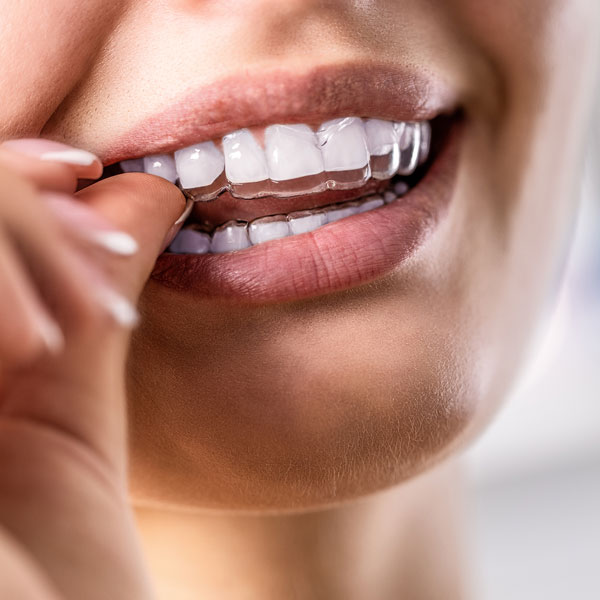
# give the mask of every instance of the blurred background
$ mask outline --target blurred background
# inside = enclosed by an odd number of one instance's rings
[[[470,484],[471,563],[475,569],[476,598],[483,600],[600,600],[600,107],[591,136],[582,190],[582,202],[575,236],[559,300],[531,364],[492,425],[467,455]]]

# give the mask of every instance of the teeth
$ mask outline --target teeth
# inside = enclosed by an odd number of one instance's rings
[[[309,211],[299,211],[297,212],[291,213],[287,216],[291,234],[298,234],[310,232],[327,223],[327,217],[324,211],[315,212]]]
[[[357,117],[345,117],[324,122],[315,133],[307,124],[271,125],[264,130],[264,150],[249,129],[240,129],[224,136],[220,143],[211,141],[199,143],[176,151],[174,155],[162,154],[121,162],[122,171],[143,171],[160,176],[179,185],[192,200],[213,200],[223,191],[229,191],[235,198],[286,197],[302,195],[333,189],[352,189],[360,187],[371,177],[380,180],[389,180],[395,175],[411,175],[419,165],[427,161],[431,144],[431,124],[427,122],[397,122],[372,118],[363,120]]]
[[[405,123],[400,136],[400,162],[397,173],[401,175],[409,175],[413,173],[418,165],[421,137],[421,129],[419,123]]]
[[[177,180],[177,173],[174,160],[172,156],[165,154],[161,154],[159,155],[153,155],[144,157],[143,161],[144,171],[149,174],[157,175],[173,183]]]
[[[402,195],[406,194],[409,189],[409,187],[407,183],[403,181],[398,181],[394,186],[393,190],[395,194],[399,197],[404,196]]]
[[[387,191],[383,194],[384,202],[387,204],[391,203],[397,199],[397,197],[395,193],[391,191]]]
[[[347,203],[343,204],[338,208],[333,209],[326,212],[327,220],[328,224],[350,216],[360,213],[357,203]]]
[[[177,235],[169,247],[170,252],[180,253],[203,254],[209,252],[211,245],[211,235],[191,229],[182,229]]]
[[[373,195],[375,196],[368,197],[365,201],[361,203],[358,207],[357,213],[368,212],[366,211],[372,210],[381,206],[385,203],[383,198],[378,195]]]
[[[380,156],[385,155],[393,151],[398,142],[398,137],[396,128],[393,122],[376,119],[369,119],[365,121],[365,127],[367,138],[368,149],[371,156]]]
[[[324,167],[327,172],[350,171],[363,169],[369,164],[369,152],[367,146],[366,131],[361,119],[354,117],[347,117],[340,119],[336,119],[323,123],[317,132],[323,158]]]
[[[213,234],[210,249],[211,253],[223,253],[238,250],[242,250],[252,245],[248,236],[247,223],[240,221],[230,221],[216,229]]]
[[[204,187],[210,185],[220,176],[224,169],[225,164],[223,155],[213,142],[209,141],[182,149],[175,152],[174,156],[181,187],[185,189]]]
[[[315,133],[306,125],[272,125],[265,130],[265,151],[268,165],[269,177],[272,181],[284,181],[319,174],[324,171],[324,163]]]
[[[247,129],[242,129],[224,136],[222,141],[225,158],[225,169],[227,178],[231,183],[236,184],[252,183],[264,181],[268,179],[268,169],[265,154],[263,150],[256,141],[251,132]]]
[[[248,230],[249,238],[253,245],[285,237],[291,234],[288,223],[284,215],[279,215],[274,217],[267,217],[256,219],[250,223]]]
[[[144,159],[140,158],[141,159],[135,159],[123,161],[120,162],[121,169],[125,172],[144,172]]]
[[[258,218],[249,223],[242,221],[230,221],[214,230],[212,237],[207,233],[191,228],[182,229],[168,248],[170,252],[184,254],[224,253],[237,250],[242,250],[251,246],[286,237],[310,232],[320,227],[350,216],[376,209],[397,199],[397,194],[388,189],[383,195],[375,194],[358,201],[352,201],[320,208]]]
[[[431,126],[429,122],[425,121],[420,123],[420,128],[421,136],[420,141],[419,160],[419,164],[424,163],[427,159],[429,155],[431,142]]]
[[[385,121],[377,119],[369,119],[365,123],[369,153],[371,157],[371,171],[372,177],[382,180],[392,177],[396,172],[398,168],[400,155],[398,133],[396,124],[389,121]]]

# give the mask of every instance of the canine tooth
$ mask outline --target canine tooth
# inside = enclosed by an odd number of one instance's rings
[[[365,123],[369,153],[370,153],[371,176],[376,179],[384,180],[392,177],[398,169],[400,152],[399,149],[398,134],[393,122],[376,119],[369,119]]]
[[[354,117],[347,117],[328,121],[322,124],[317,133],[323,159],[325,171],[329,172],[358,170],[367,166],[369,162],[369,154],[364,124],[360,118]]]
[[[398,170],[398,173],[402,175],[408,175],[413,173],[417,166],[419,156],[421,136],[421,129],[418,123],[406,123],[402,135],[405,140],[408,140],[404,149],[402,149],[403,144],[401,142],[400,162]]]
[[[143,161],[144,167],[144,172],[164,178],[173,183],[177,180],[177,172],[175,166],[175,162],[172,156],[165,154],[160,154],[158,155],[152,155],[144,157]]]
[[[121,161],[119,164],[122,171],[126,173],[131,172],[144,172],[144,161],[142,157],[138,159],[133,159]]]
[[[254,245],[269,241],[289,236],[291,233],[287,222],[284,216],[278,216],[276,217],[266,217],[253,220],[248,227],[248,232],[250,240]]]
[[[394,188],[394,193],[399,197],[404,196],[402,195],[406,194],[409,189],[409,187],[407,183],[403,181],[400,181],[395,184],[393,190]]]
[[[385,204],[384,200],[380,195],[375,195],[369,197],[359,205],[357,213],[361,213],[369,211],[379,207]]]
[[[371,156],[380,156],[385,155],[393,151],[394,147],[398,143],[398,138],[393,122],[377,119],[367,119],[364,124],[367,138],[368,149]]]
[[[179,253],[202,254],[209,252],[211,244],[211,238],[209,234],[193,230],[194,229],[181,229],[169,247],[169,250],[174,253]]]
[[[257,182],[263,181],[268,179],[268,170],[267,163],[264,151],[259,145],[252,134],[248,129],[241,129],[223,137],[222,141],[225,158],[225,168],[227,179],[232,183],[237,184]]]
[[[420,130],[421,136],[420,143],[419,160],[419,164],[424,163],[427,159],[429,155],[431,142],[431,124],[427,121],[425,121],[420,124]]]
[[[386,204],[388,204],[396,200],[397,198],[396,194],[389,190],[385,192],[384,191],[383,197]]]
[[[216,229],[213,233],[210,251],[213,253],[223,253],[236,250],[240,250],[251,246],[247,229],[247,223],[242,221],[230,221]]]
[[[265,151],[269,173],[269,178],[274,181],[283,181],[322,173],[324,169],[323,161],[316,134],[306,125],[296,124],[294,125],[271,125],[265,131]]]
[[[355,204],[346,204],[334,209],[328,210],[326,213],[328,223],[334,222],[339,220],[353,215],[359,212],[359,207]]]
[[[225,163],[223,155],[213,142],[209,141],[184,148],[179,150],[174,153],[176,168],[182,188],[189,189],[203,187],[207,186],[213,183],[219,176],[223,172]]]
[[[287,216],[289,227],[292,234],[297,234],[306,233],[314,230],[327,223],[327,217],[325,212],[297,211],[298,212],[291,213]]]

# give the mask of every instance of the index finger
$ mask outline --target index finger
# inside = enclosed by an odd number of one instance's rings
[[[4,141],[0,146],[0,163],[17,175],[30,181],[43,190],[72,193],[76,190],[78,179],[96,179],[101,176],[103,168],[100,160],[92,153],[60,143],[44,139],[28,138]]]

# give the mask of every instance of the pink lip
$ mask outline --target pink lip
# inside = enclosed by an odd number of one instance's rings
[[[131,131],[117,139],[102,157],[105,166],[123,160],[158,153],[169,152],[191,144],[219,137],[242,127],[262,126],[270,124],[298,122],[317,125],[328,119],[344,116],[366,116],[394,120],[415,121],[432,119],[443,112],[450,113],[456,108],[457,100],[450,85],[438,74],[386,64],[353,63],[341,66],[319,66],[301,75],[282,70],[255,72],[248,70],[239,75],[194,90],[174,104],[140,123]]]
[[[444,213],[452,197],[459,158],[462,127],[459,123],[450,134],[445,146],[423,180],[405,196],[391,204],[329,224],[309,233],[272,241],[237,252],[223,254],[187,255],[164,254],[159,257],[151,278],[165,286],[196,295],[215,297],[248,303],[262,303],[290,301],[322,295],[357,286],[382,277],[396,268],[424,243]]]

